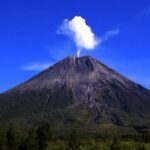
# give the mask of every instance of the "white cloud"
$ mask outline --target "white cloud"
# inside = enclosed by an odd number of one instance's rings
[[[118,29],[114,29],[116,30],[111,30],[106,32],[102,38],[103,42],[105,40],[107,40],[120,33],[120,30]]]
[[[47,63],[36,62],[32,62],[26,65],[21,67],[21,70],[30,71],[41,71],[45,69],[46,69],[52,65],[51,63],[45,62]]]
[[[71,20],[65,19],[62,25],[60,26],[59,33],[69,36],[70,38],[74,40],[75,43],[78,50],[77,49],[77,54],[79,57],[81,50],[82,52],[82,49],[88,50],[92,50],[93,49],[97,46],[100,41],[97,39],[95,35],[92,31],[89,25],[88,26],[85,20],[85,19],[80,16],[76,16]]]
[[[60,26],[58,31],[57,32],[58,34],[62,34],[66,35],[73,40],[77,48],[77,56],[79,57],[82,50],[94,50],[95,47],[99,44],[100,44],[105,41],[120,33],[120,30],[118,29],[112,30],[107,32],[101,37],[97,37],[93,32],[90,26],[88,25],[87,24],[85,19],[80,16],[75,16],[74,18],[70,20],[66,19],[64,20],[62,25]]]

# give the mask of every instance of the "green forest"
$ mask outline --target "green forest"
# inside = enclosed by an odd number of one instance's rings
[[[72,130],[66,133],[60,134],[53,131],[49,123],[41,123],[40,125],[36,127],[32,127],[30,130],[22,131],[13,125],[10,125],[8,129],[0,127],[0,150],[150,150],[150,136],[147,132],[143,132],[139,135],[141,136],[127,137],[129,136],[123,137],[113,137],[113,138],[98,136],[97,137],[87,136],[83,133],[79,132],[76,130]]]

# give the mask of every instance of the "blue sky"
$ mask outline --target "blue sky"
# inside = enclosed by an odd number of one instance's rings
[[[124,75],[150,89],[150,21],[150,0],[74,0],[76,1],[68,0],[18,0],[0,0],[0,92],[7,90],[37,74],[39,72],[44,68],[56,62],[69,55],[76,55],[76,48],[73,42],[65,36],[56,34],[57,31],[60,25],[65,18],[71,19],[75,16],[82,16],[95,34],[99,37],[103,37],[109,31],[119,30],[119,33],[115,35],[103,42],[93,50],[89,51],[82,51],[81,55],[91,55],[113,68]]]

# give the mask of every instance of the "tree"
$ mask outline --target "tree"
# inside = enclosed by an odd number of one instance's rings
[[[1,127],[0,129],[0,150],[4,150],[6,145],[4,144],[6,144],[5,141],[6,143],[5,138],[5,134],[3,129]]]
[[[11,125],[8,130],[6,134],[6,141],[7,149],[10,150],[17,150],[19,141],[17,140],[19,140],[17,132],[15,128],[13,128],[15,127]]]
[[[25,143],[23,145],[22,143],[22,148],[25,150],[39,150],[39,148],[37,136],[36,130],[32,129],[29,134]]]
[[[40,150],[43,150],[47,147],[48,141],[52,139],[52,135],[50,127],[51,126],[47,123],[43,123],[37,130],[37,137]]]
[[[100,146],[97,141],[93,140],[92,140],[90,144],[90,150],[99,150],[100,148]]]
[[[149,143],[150,141],[150,135],[148,131],[146,130],[142,130],[144,131],[140,131],[141,135],[141,140],[144,142]]]
[[[117,138],[114,138],[110,148],[110,150],[119,150],[120,149],[119,140],[118,142]]]
[[[138,143],[138,144],[135,149],[136,150],[146,150],[146,149],[143,143]]]
[[[78,150],[80,146],[80,138],[76,131],[72,131],[68,139],[68,149],[71,150]]]

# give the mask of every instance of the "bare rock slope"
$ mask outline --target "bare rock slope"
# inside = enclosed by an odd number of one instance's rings
[[[137,126],[142,126],[148,128],[150,127],[149,114],[150,116],[150,91],[146,89],[140,85],[135,83],[98,61],[94,58],[90,56],[80,57],[82,58],[75,58],[70,56],[52,66],[31,79],[4,93],[0,95],[0,120],[4,121],[21,120],[30,123],[42,120],[48,120],[52,122],[57,125],[60,123],[63,125],[70,124],[71,126],[75,125],[80,126],[81,124],[85,127],[89,125],[98,127],[109,124],[114,125],[121,128],[129,128],[136,129]]]

